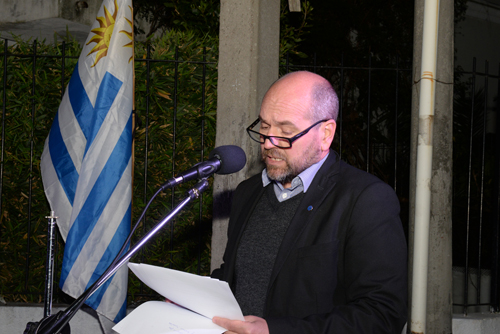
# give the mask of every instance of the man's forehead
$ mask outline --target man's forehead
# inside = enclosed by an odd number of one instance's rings
[[[309,121],[309,109],[307,105],[302,101],[288,101],[278,104],[263,104],[260,110],[259,118],[263,122],[268,124],[272,124],[278,126],[303,126],[301,123]]]
[[[265,119],[272,118],[280,122],[287,122],[294,123],[303,119],[308,119],[311,102],[311,95],[309,89],[302,87],[304,89],[298,89],[298,85],[287,85],[286,81],[272,87],[267,93],[262,101],[260,113],[263,120]]]
[[[268,117],[262,116],[262,112],[259,116],[259,118],[263,123],[276,125],[281,126],[294,126],[296,125],[294,121],[295,120],[296,122],[297,118],[294,119],[293,117],[285,118],[281,119],[277,117]]]

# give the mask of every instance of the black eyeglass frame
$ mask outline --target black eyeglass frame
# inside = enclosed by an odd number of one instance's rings
[[[246,130],[251,139],[261,144],[264,144],[266,139],[268,139],[275,146],[279,148],[287,149],[292,147],[292,143],[306,134],[315,126],[321,123],[327,121],[331,119],[324,119],[317,122],[312,125],[306,129],[294,136],[290,138],[277,136],[267,136],[251,129],[256,126],[260,122],[260,118],[259,118],[251,124]],[[272,138],[278,138],[276,139],[284,140],[289,142],[289,146],[285,147],[275,144]],[[258,140],[252,137],[251,133],[259,135],[264,140]]]

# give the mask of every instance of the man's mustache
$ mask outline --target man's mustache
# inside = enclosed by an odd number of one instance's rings
[[[264,149],[262,153],[262,157],[263,159],[267,156],[274,158],[286,160],[286,156],[278,149],[275,148],[271,149]]]

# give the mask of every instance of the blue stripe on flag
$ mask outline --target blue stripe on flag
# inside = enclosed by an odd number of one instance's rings
[[[131,217],[131,205],[130,205],[109,245],[90,279],[85,289],[86,290],[102,275],[114,259],[126,240],[130,231]],[[109,278],[85,303],[95,309],[98,307],[107,289],[113,278]]]
[[[59,113],[57,113],[54,119],[52,127],[49,134],[49,150],[52,163],[61,185],[64,190],[69,201],[73,205],[74,198],[79,175],[76,169],[62,137],[60,129],[58,117]]]
[[[66,248],[64,254],[63,264],[60,281],[60,287],[62,288],[74,263],[84,246],[107,203],[127,166],[131,156],[132,138],[132,114],[130,114],[127,124],[120,137],[107,162],[97,179],[87,199],[83,205],[70,230],[66,242]]]
[[[91,112],[94,108],[86,92],[79,74],[79,64],[77,63],[74,70],[68,86],[68,90],[69,98],[74,114],[85,137],[88,140],[91,129],[90,129],[92,117],[92,112]]]
[[[108,72],[106,72],[102,81],[97,95],[96,104],[95,104],[91,122],[92,126],[89,130],[85,152],[85,154],[91,145],[107,115],[122,85],[121,81]]]

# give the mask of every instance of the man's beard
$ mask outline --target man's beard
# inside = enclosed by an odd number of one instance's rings
[[[320,146],[313,142],[304,152],[303,156],[295,162],[289,161],[282,149],[277,148],[273,148],[269,150],[265,149],[262,152],[262,160],[265,163],[267,156],[284,160],[285,164],[284,168],[266,164],[268,179],[284,184],[289,183],[298,175],[312,165],[320,160],[319,158],[321,153]]]

